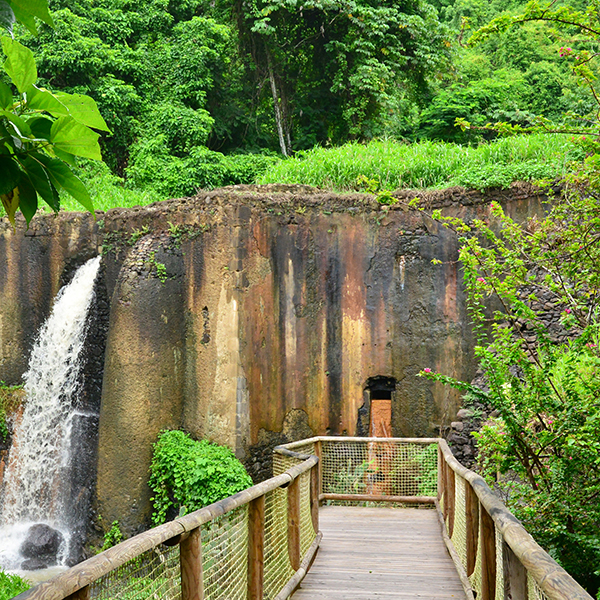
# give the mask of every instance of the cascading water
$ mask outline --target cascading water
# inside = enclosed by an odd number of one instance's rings
[[[24,376],[26,399],[22,418],[15,428],[9,459],[4,476],[0,504],[0,567],[10,570],[25,568],[20,548],[33,524],[43,523],[60,532],[64,536],[57,555],[57,564],[64,564],[69,554],[72,518],[69,514],[68,480],[73,446],[72,431],[80,414],[73,404],[80,380],[81,364],[80,358],[86,334],[86,319],[94,294],[94,284],[100,265],[100,256],[90,260],[77,270],[71,282],[62,288],[56,299],[50,316],[42,327],[31,354],[29,369]]]

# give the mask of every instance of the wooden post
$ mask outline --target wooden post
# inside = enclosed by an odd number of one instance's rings
[[[198,527],[185,539],[181,542],[180,547],[181,587],[181,600],[203,600],[204,596],[203,583],[202,558],[201,537],[201,529]]]
[[[455,472],[447,465],[446,471],[447,491],[448,522],[447,528],[449,537],[451,538],[453,534],[455,515]],[[446,509],[446,500],[444,505]]]
[[[480,537],[481,551],[482,584],[481,597],[482,600],[496,600],[495,596],[496,578],[496,551],[495,528],[493,520],[484,507],[480,505],[480,513],[481,533]]]
[[[470,483],[465,479],[465,496],[466,540],[466,570],[467,576],[471,576],[474,571],[476,562],[477,550],[479,534],[479,501]]]
[[[298,476],[288,487],[288,507],[288,552],[292,568],[296,572],[300,567],[301,558],[300,555],[300,486],[299,488],[300,479]]]
[[[441,449],[438,444],[438,450],[437,465],[438,469],[437,476],[437,497],[439,503],[444,492],[444,470],[445,460]]]
[[[322,443],[319,439],[314,446],[315,454],[318,458],[317,470],[318,476],[318,499],[323,492],[323,472],[322,459],[323,455],[322,448]]]
[[[265,514],[265,496],[263,495],[249,502],[248,511],[248,588],[247,600],[262,600],[263,596],[264,572],[264,536]]]
[[[89,586],[85,586],[76,592],[68,596],[67,596],[65,600],[90,600],[90,590]]]
[[[443,513],[444,521],[447,522],[448,512],[448,485],[447,476],[449,468],[445,460],[445,458],[442,454],[441,463],[441,485],[443,500]]]
[[[503,553],[504,585],[504,598],[496,600],[528,600],[527,572],[525,568],[505,541],[502,545]]]
[[[310,503],[312,523],[315,533],[319,531],[319,480],[318,465],[313,466],[310,472]]]

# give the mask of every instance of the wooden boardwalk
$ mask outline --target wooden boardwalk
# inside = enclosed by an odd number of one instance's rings
[[[456,570],[443,541],[436,510],[341,507],[321,507],[319,517],[323,538],[314,563],[292,598],[298,600],[439,600],[454,599],[465,600],[465,594]]]

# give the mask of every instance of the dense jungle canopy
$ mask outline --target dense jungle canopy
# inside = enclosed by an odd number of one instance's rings
[[[14,37],[34,51],[41,86],[57,91],[90,95],[95,100],[111,132],[102,132],[101,143],[104,159],[113,175],[125,178],[127,187],[154,191],[161,197],[192,194],[197,188],[252,181],[282,156],[319,146],[328,147],[380,138],[402,141],[435,140],[472,144],[496,135],[456,128],[455,118],[464,118],[476,126],[501,121],[527,126],[539,115],[563,123],[566,113],[589,114],[596,104],[588,88],[580,86],[570,63],[558,50],[582,37],[578,30],[559,30],[551,23],[531,22],[494,36],[471,48],[464,44],[470,33],[504,11],[520,12],[525,3],[476,0],[382,0],[290,0],[50,0],[54,28],[42,23],[38,35],[17,24]]]

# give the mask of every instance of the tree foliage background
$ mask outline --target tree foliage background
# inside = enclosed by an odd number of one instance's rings
[[[472,143],[493,137],[491,132],[462,131],[454,125],[457,116],[477,125],[500,121],[529,126],[537,115],[560,121],[568,111],[586,113],[594,107],[589,91],[579,86],[571,66],[556,50],[579,34],[555,30],[551,24],[529,22],[524,28],[503,32],[470,49],[463,45],[470,31],[508,10],[517,13],[524,3],[475,0],[384,0],[310,0],[305,2],[276,0],[148,0],[50,0],[54,28],[41,22],[38,35],[17,24],[15,38],[34,52],[41,85],[53,90],[90,95],[97,103],[111,133],[103,132],[100,141],[104,158],[113,174],[124,178],[129,187],[156,190],[161,197],[192,194],[197,188],[252,181],[280,156],[315,147],[385,137],[408,141],[425,139]]]

